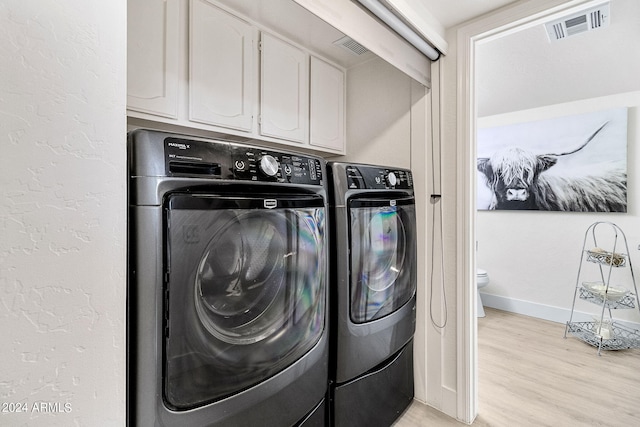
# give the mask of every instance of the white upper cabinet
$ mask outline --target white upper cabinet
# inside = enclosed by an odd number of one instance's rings
[[[310,63],[310,135],[309,144],[312,146],[341,152],[345,152],[345,76],[342,70],[317,58],[312,56]]]
[[[254,85],[254,27],[246,21],[242,20],[215,6],[207,0],[192,0],[190,9],[189,60],[189,120],[202,123],[247,131],[251,131],[253,122],[253,109],[255,104]]]
[[[131,110],[171,118],[176,118],[178,114],[179,29],[180,25],[178,8],[179,0],[128,0],[128,40],[127,59],[128,63],[127,86],[127,108]]]
[[[278,16],[278,8],[264,2],[203,0],[128,0],[128,84],[127,111],[130,126],[148,126],[151,121],[154,127],[174,131],[176,127],[231,135],[336,154],[345,154],[345,69],[331,62],[317,52],[311,52],[304,46],[247,17],[251,10],[263,10]],[[244,16],[233,9],[233,5],[244,10]]]
[[[261,135],[284,139],[302,143],[306,143],[308,139],[309,107],[309,79],[308,56],[306,52],[263,31],[261,41],[261,108],[260,131]]]

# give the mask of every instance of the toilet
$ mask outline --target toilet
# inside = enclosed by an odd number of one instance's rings
[[[489,277],[487,271],[478,268],[477,271],[477,317],[485,317],[485,314],[480,294],[479,290],[489,284]]]

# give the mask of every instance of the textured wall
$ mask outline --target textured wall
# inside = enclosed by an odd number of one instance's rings
[[[124,424],[126,213],[125,95],[126,41],[126,1],[61,0],[53,2],[10,0],[0,2],[0,217],[0,373],[0,425],[66,425],[119,426]]]

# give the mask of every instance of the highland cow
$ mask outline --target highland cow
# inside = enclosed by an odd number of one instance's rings
[[[590,171],[580,176],[568,176],[544,173],[557,163],[559,157],[575,153],[587,146],[606,125],[605,123],[577,148],[571,151],[558,154],[536,154],[518,147],[508,147],[498,151],[488,158],[478,158],[477,169],[485,175],[488,186],[492,193],[490,209],[547,210],[556,211],[610,212],[626,212],[626,169],[617,167]]]

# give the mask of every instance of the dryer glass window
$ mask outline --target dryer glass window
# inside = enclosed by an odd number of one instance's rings
[[[214,401],[254,385],[294,363],[317,343],[325,326],[326,292],[326,259],[324,241],[325,213],[322,198],[254,199],[229,199],[198,196],[176,195],[169,200],[167,212],[168,231],[167,242],[167,297],[166,312],[165,399],[175,409],[186,409]]]
[[[350,318],[355,323],[362,323],[381,318],[392,313],[409,301],[415,292],[415,214],[414,205],[399,201],[379,200],[375,201],[355,200],[350,202],[351,279],[350,286]]]

